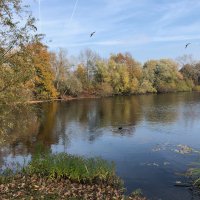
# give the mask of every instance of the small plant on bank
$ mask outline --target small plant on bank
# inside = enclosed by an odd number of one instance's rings
[[[190,168],[187,173],[187,175],[191,177],[193,181],[193,186],[199,189],[200,189],[200,163],[195,163],[193,164],[198,165],[194,168]]]
[[[143,195],[142,191],[139,187],[138,189],[134,190],[131,194],[132,197],[139,197]]]
[[[13,173],[10,171],[5,172],[5,174],[0,176],[0,196],[4,199],[51,199],[60,200],[58,199],[84,200],[88,199],[95,200],[101,200],[106,199],[110,200],[114,199],[131,200],[143,200],[147,199],[139,195],[142,193],[140,190],[135,191],[132,195],[128,196],[124,194],[124,189],[121,180],[116,176],[114,164],[98,158],[88,158],[70,155],[65,153],[53,154],[43,150],[45,149],[38,149],[32,158],[28,165],[23,167],[23,169],[19,172]],[[7,179],[1,180],[1,176]],[[43,154],[38,152],[42,150]]]
[[[71,155],[64,153],[55,154],[47,153],[42,155],[38,154],[34,156],[29,164],[22,171],[28,175],[33,175],[35,174],[42,177],[47,177],[53,179],[58,178],[65,178],[75,182],[84,183],[104,183],[120,185],[122,181],[120,181],[115,174],[115,169],[114,164],[106,161],[99,158],[86,158],[78,156]]]

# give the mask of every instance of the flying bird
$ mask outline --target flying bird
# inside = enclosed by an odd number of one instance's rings
[[[186,48],[192,43],[188,43],[185,45],[185,49]]]
[[[90,36],[91,38],[95,33],[95,31],[91,33]]]

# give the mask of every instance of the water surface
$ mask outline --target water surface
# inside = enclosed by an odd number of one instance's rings
[[[124,181],[128,193],[138,188],[142,189],[143,193],[150,199],[155,200],[181,200],[200,199],[193,195],[188,189],[175,187],[174,184],[177,180],[185,181],[184,177],[180,175],[186,171],[191,163],[199,160],[199,153],[181,154],[177,152],[179,145],[186,145],[196,150],[200,150],[200,93],[179,93],[176,94],[147,95],[93,99],[75,100],[67,102],[47,103],[37,105],[37,110],[14,114],[15,123],[14,130],[9,132],[9,136],[3,145],[1,145],[0,158],[0,165],[4,167],[12,164],[12,162],[17,161],[22,163],[30,159],[35,150],[37,143],[43,143],[46,149],[51,149],[52,152],[66,152],[72,154],[87,156],[87,157],[100,156],[104,159],[115,162],[117,173]],[[118,127],[122,127],[121,131]]]

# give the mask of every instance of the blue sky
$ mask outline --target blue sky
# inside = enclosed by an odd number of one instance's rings
[[[47,35],[45,41],[53,40],[48,43],[50,50],[57,50],[59,47],[66,48],[69,54],[77,55],[82,49],[91,48],[104,57],[108,57],[111,53],[126,52],[130,52],[134,58],[142,62],[149,59],[170,58],[175,58],[184,54],[191,54],[196,58],[200,57],[200,0],[26,0],[27,3],[31,4],[31,8],[34,16],[38,19],[38,23],[39,31]],[[186,50],[185,45],[188,41],[192,43]],[[90,32],[96,31],[94,37],[90,38]],[[39,8],[40,1],[40,10]]]

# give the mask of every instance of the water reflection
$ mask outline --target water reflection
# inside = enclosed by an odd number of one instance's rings
[[[157,145],[166,143],[171,145],[186,144],[194,148],[199,148],[200,110],[200,93],[180,93],[176,94],[149,95],[91,99],[76,100],[67,102],[59,102],[39,104],[32,107],[27,107],[12,111],[1,108],[0,129],[5,132],[6,129],[8,133],[0,138],[6,141],[0,144],[0,165],[2,166],[4,161],[9,162],[17,156],[21,156],[20,158],[32,155],[35,150],[38,143],[44,144],[45,150],[65,151],[72,153],[89,156],[102,156],[103,158],[116,161],[118,173],[124,179],[128,190],[138,187],[143,188],[147,195],[153,194],[158,195],[156,189],[153,190],[152,186],[160,185],[164,187],[160,189],[168,188],[173,193],[168,184],[174,179],[174,172],[178,170],[183,170],[182,166],[186,166],[189,160],[180,156],[179,157],[171,152],[160,151],[153,152],[152,149]],[[155,169],[150,165],[141,166],[141,163],[158,163],[160,166]],[[153,174],[160,174],[156,180]],[[166,166],[161,163],[171,163]],[[166,181],[163,184],[163,177]],[[147,175],[143,178],[144,173]]]
[[[2,148],[6,146],[13,155],[22,154],[31,154],[35,144],[41,142],[48,148],[50,148],[52,144],[57,144],[61,140],[66,145],[70,143],[70,138],[76,136],[82,137],[90,142],[94,141],[99,137],[106,132],[105,129],[112,132],[115,135],[132,135],[135,131],[135,127],[144,121],[148,123],[158,124],[159,123],[164,125],[178,121],[179,118],[183,118],[184,124],[192,126],[194,121],[199,119],[200,113],[198,111],[200,106],[198,100],[200,95],[197,93],[192,93],[188,95],[188,93],[183,94],[148,95],[127,97],[122,97],[95,99],[80,100],[58,103],[60,102],[40,104],[35,108],[25,107],[12,111],[1,109],[1,122],[1,132],[5,131],[7,122],[7,134],[1,137],[1,139],[6,141],[2,144]],[[122,130],[118,129],[122,126]],[[10,123],[11,127],[8,126]]]

